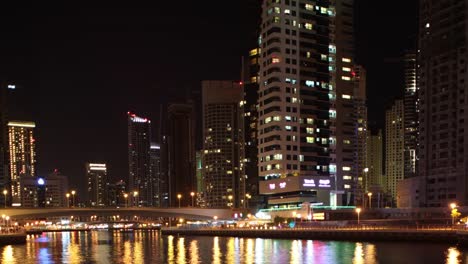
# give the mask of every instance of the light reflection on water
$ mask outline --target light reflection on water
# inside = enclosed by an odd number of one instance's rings
[[[308,263],[343,263],[366,264],[389,263],[445,263],[449,264],[462,263],[468,259],[468,249],[445,244],[405,243],[382,243],[305,240],[300,240],[218,237],[162,236],[156,231],[114,232],[100,231],[84,232],[45,233],[41,235],[29,236],[26,245],[3,246],[0,250],[0,263],[18,263],[22,264],[35,263],[175,263]]]

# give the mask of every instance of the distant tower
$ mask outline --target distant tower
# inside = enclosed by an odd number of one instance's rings
[[[29,177],[35,177],[36,173],[35,168],[36,160],[35,141],[33,131],[35,124],[34,122],[16,121],[8,122],[9,155],[9,160],[10,174],[11,188],[12,206],[21,206],[23,191],[21,184],[22,178]]]
[[[243,103],[243,92],[242,88],[239,84],[232,81],[202,81],[203,113],[203,127],[204,149],[203,162],[204,172],[203,172],[205,188],[205,202],[207,207],[214,208],[228,207],[239,208],[245,207],[246,203],[245,198],[245,183],[244,170],[241,164],[244,156],[243,127],[243,114],[240,107]]]
[[[56,169],[50,174],[46,177],[45,182],[46,191],[45,194],[45,207],[67,207],[66,195],[68,188],[68,178],[62,174]]]
[[[165,147],[166,155],[164,159],[166,168],[164,170],[167,176],[168,182],[168,192],[169,202],[167,205],[171,207],[177,207],[180,201],[181,206],[187,206],[192,203],[190,193],[196,191],[195,146],[195,108],[193,102],[175,103],[170,104],[167,110],[168,114],[166,136],[162,137]],[[178,197],[180,194],[180,200]]]
[[[416,70],[416,53],[412,52],[407,52],[404,56],[403,60],[404,68],[405,87],[404,98],[404,143],[405,147],[404,152],[404,165],[405,173],[404,178],[409,178],[417,175],[416,164],[417,160],[418,120],[417,81]]]
[[[356,194],[355,199],[355,203],[359,205],[363,204],[363,197],[367,197],[364,195],[369,192],[368,168],[367,155],[367,117],[366,94],[366,71],[361,65],[355,65],[354,70],[354,94],[355,112],[357,120],[356,125],[356,136],[357,140],[356,145],[356,169],[358,177]],[[344,144],[352,144],[351,140],[345,140]],[[350,177],[349,175],[345,177]]]
[[[386,179],[386,190],[391,196],[393,201],[397,201],[397,183],[404,178],[404,104],[403,100],[396,100],[390,109],[386,111],[385,157]]]
[[[108,191],[107,187],[109,183],[107,176],[107,169],[106,164],[96,163],[86,163],[86,170],[88,182],[88,188],[89,202],[91,206],[107,206],[107,191]]]
[[[160,170],[161,162],[161,149],[159,144],[152,142],[150,148],[150,162],[151,180],[153,183],[153,190],[151,200],[152,198],[152,205],[158,207],[162,207],[162,200],[167,199],[167,194],[164,194],[164,185],[165,181],[161,176]]]
[[[128,112],[128,145],[129,167],[129,181],[128,190],[130,194],[136,193],[139,206],[153,206],[153,181],[151,175],[150,157],[151,135],[151,121],[146,118],[139,117],[132,113]]]

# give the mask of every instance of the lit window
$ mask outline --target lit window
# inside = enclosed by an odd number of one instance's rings
[[[306,57],[309,58],[311,57],[311,54],[308,50],[306,53]]]
[[[282,154],[275,154],[274,157],[275,160],[282,160]]]
[[[297,103],[298,99],[294,97],[292,97],[291,100],[292,103]]]
[[[314,87],[314,81],[306,80],[305,83],[306,86],[310,87]]]
[[[324,54],[321,54],[321,60],[326,61],[328,56]]]
[[[272,63],[279,63],[280,62],[279,58],[272,58]]]
[[[336,54],[336,46],[332,44],[330,44],[329,47],[329,52],[334,54],[335,52]]]
[[[268,124],[270,121],[271,123],[271,117],[267,117],[266,119],[265,117],[265,122],[263,123]]]
[[[329,111],[329,117],[332,118],[336,118],[336,110],[332,109],[330,110]]]
[[[341,79],[346,81],[350,81],[352,79],[348,76],[342,76]]]
[[[351,96],[350,95],[342,94],[342,98],[345,99],[351,99]]]
[[[281,12],[279,7],[274,7],[274,11],[275,13],[280,14],[280,12]]]
[[[327,14],[327,8],[323,7],[322,8],[321,6],[320,11],[322,14]]]
[[[285,128],[286,130],[291,131],[292,127],[290,126],[285,126]]]
[[[309,30],[312,30],[312,24],[310,23],[305,23],[304,27]]]
[[[306,129],[306,133],[309,134],[313,134],[314,132],[314,128],[307,127]]]
[[[309,143],[314,143],[315,140],[314,137],[306,137],[306,142]]]
[[[430,23],[426,23],[425,27],[428,28],[430,27]]]
[[[285,120],[287,121],[291,121],[292,120],[291,116],[285,116]]]
[[[342,58],[342,62],[345,62],[350,63],[351,61],[351,59],[349,58]]]
[[[314,123],[314,119],[312,118],[307,118],[306,122],[308,123],[306,124],[313,124]]]
[[[304,155],[299,155],[299,161],[302,162],[304,161]]]
[[[254,56],[258,54],[258,49],[252,49],[249,53],[250,56]]]
[[[345,171],[351,171],[351,167],[344,166],[343,168],[342,166],[342,170]]]
[[[313,10],[313,5],[309,4],[305,4],[305,9],[308,10]]]
[[[275,169],[280,169],[281,168],[280,164],[275,164]]]
[[[342,70],[345,72],[351,72],[351,68],[347,67],[342,67]]]
[[[270,164],[266,166],[266,170],[271,170],[271,165]]]
[[[344,187],[345,189],[349,189],[352,187],[348,184],[345,184]]]
[[[289,9],[285,9],[284,12],[286,14],[290,14],[291,13]]]
[[[281,120],[281,116],[274,116],[273,119],[273,121],[280,121]]]
[[[351,141],[349,140],[343,140],[343,143],[346,144],[351,144]]]

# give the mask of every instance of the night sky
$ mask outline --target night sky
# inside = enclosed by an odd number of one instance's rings
[[[71,187],[77,187],[81,193],[85,190],[85,162],[104,162],[108,164],[109,175],[114,179],[124,179],[128,176],[127,159],[127,127],[126,112],[131,111],[151,119],[155,130],[159,117],[159,104],[184,98],[188,91],[200,91],[200,81],[207,79],[240,79],[240,58],[256,45],[257,31],[261,0],[239,0],[224,3],[221,7],[217,1],[157,1],[150,5],[128,3],[121,5],[64,5],[8,6],[0,3],[0,80],[14,81],[19,86],[9,98],[11,119],[30,120],[35,121],[38,156],[38,175],[46,175],[56,168],[69,177]],[[417,21],[417,0],[382,1],[356,0],[356,37],[357,61],[368,69],[369,119],[376,121],[373,126],[382,127],[385,106],[403,92],[401,71],[395,63],[388,63],[388,58],[400,57],[405,49],[414,47]]]

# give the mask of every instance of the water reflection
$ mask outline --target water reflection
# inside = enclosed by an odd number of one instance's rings
[[[39,236],[29,236],[26,245],[1,246],[0,263],[19,263],[23,264],[36,263],[158,263],[291,263],[363,263],[367,264],[380,263],[445,263],[449,264],[462,263],[468,255],[468,249],[441,244],[419,243],[381,243],[326,241],[221,237],[162,236],[157,232],[136,231],[131,233],[124,232],[90,231],[92,232],[52,233],[45,233]]]

